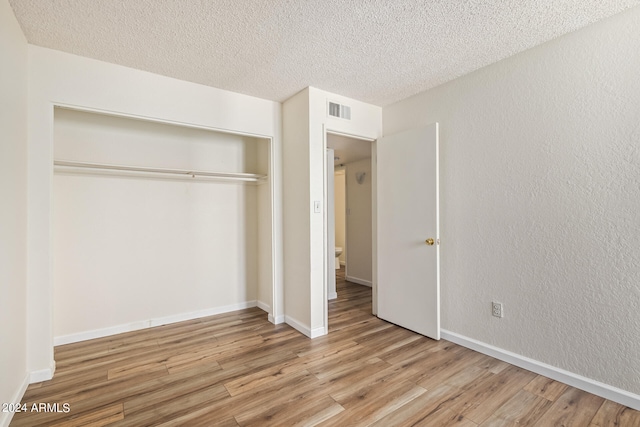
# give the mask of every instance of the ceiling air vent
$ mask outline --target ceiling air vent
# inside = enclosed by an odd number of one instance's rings
[[[332,102],[329,102],[329,116],[334,117],[340,118],[348,120],[351,120],[351,107]]]

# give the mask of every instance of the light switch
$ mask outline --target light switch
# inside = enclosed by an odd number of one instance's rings
[[[314,201],[314,213],[320,213],[321,211],[321,206],[320,201]]]

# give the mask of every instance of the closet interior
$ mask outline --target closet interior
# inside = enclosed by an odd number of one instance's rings
[[[53,222],[54,336],[58,344],[224,312],[257,305],[269,313],[272,305],[272,237],[271,138],[241,135],[208,129],[55,107],[54,111]]]

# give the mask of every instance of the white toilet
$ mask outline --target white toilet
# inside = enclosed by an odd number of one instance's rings
[[[342,254],[343,250],[341,247],[335,247],[335,269],[338,270],[340,269],[340,263],[339,256]]]

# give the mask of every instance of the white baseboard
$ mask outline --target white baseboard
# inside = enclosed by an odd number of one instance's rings
[[[316,328],[312,330],[308,326],[289,316],[285,315],[285,322],[292,327],[311,339],[321,336],[326,335],[328,331],[326,327]]]
[[[464,336],[456,333],[445,330],[441,330],[441,337],[456,344],[479,352],[503,361],[574,387],[610,400],[640,411],[640,395],[635,394],[582,376],[544,363]]]
[[[55,372],[55,361],[52,361],[50,367],[48,368],[35,371],[31,371],[29,375],[29,383],[36,383],[46,381],[52,379]]]
[[[346,262],[341,260],[339,264],[341,265],[339,266],[344,266],[342,267],[346,266]]]
[[[285,315],[285,323],[286,323],[292,327],[308,337],[311,337],[311,331],[309,327],[303,324],[290,316]]]
[[[267,313],[271,313],[271,307],[267,304],[263,302],[258,300],[256,303],[256,306]]]
[[[320,327],[312,330],[311,329],[311,333],[310,338],[313,339],[322,336],[327,335],[328,331],[326,327]]]
[[[269,313],[268,319],[270,322],[277,325],[277,324],[281,324],[285,322],[285,316],[283,315],[275,316],[275,317],[270,314]]]
[[[256,300],[241,303],[202,310],[157,318],[99,329],[81,332],[62,336],[54,337],[54,346],[83,341],[147,328],[185,321],[229,312],[259,306]]]
[[[361,279],[356,277],[346,275],[345,278],[346,280],[351,282],[354,283],[370,287],[372,287],[372,282],[368,280]]]
[[[31,374],[26,373],[21,384],[16,390],[14,394],[10,400],[2,403],[12,403],[16,404],[20,403],[24,395],[29,384],[30,384]],[[0,407],[0,427],[8,427],[13,417],[14,412],[2,412]]]
[[[337,298],[337,292],[332,292],[328,293],[328,300],[332,300]]]

